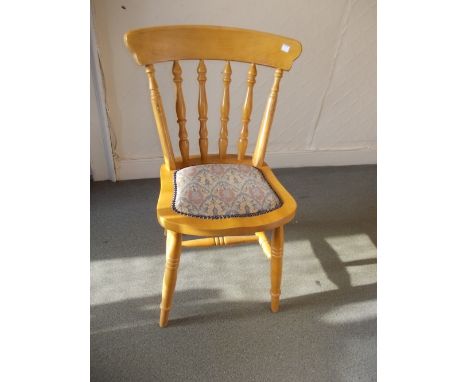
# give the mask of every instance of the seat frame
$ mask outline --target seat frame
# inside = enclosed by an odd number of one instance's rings
[[[155,121],[165,161],[160,170],[161,188],[156,211],[158,221],[165,230],[166,238],[166,260],[160,309],[160,327],[167,326],[174,292],[182,247],[205,247],[258,242],[271,264],[271,311],[278,312],[281,289],[282,263],[284,240],[284,225],[293,219],[297,206],[295,200],[280,183],[264,160],[278,95],[280,82],[284,70],[289,70],[293,62],[301,53],[301,44],[296,40],[268,33],[235,28],[212,26],[164,26],[128,31],[124,37],[125,44],[132,53],[137,63],[146,67]],[[230,163],[251,165],[259,169],[282,202],[281,207],[267,213],[254,216],[217,219],[204,219],[180,214],[172,209],[174,171],[186,167],[210,163]],[[208,154],[206,78],[205,59],[227,61],[223,73],[223,96],[220,109],[220,123],[219,154]],[[247,78],[247,92],[242,114],[242,128],[238,142],[238,155],[227,154],[229,110],[229,89],[231,74],[230,60],[250,63]],[[200,155],[190,155],[185,115],[185,105],[182,88],[182,70],[178,60],[199,60],[198,71],[199,92],[198,105],[200,128]],[[176,109],[179,128],[179,141],[180,157],[175,157],[170,139],[162,101],[157,83],[153,63],[173,61],[173,71],[176,94]],[[261,123],[253,156],[246,155],[248,133],[257,65],[275,67],[274,81]],[[182,235],[191,235],[205,237],[200,239],[182,240]],[[272,230],[271,242],[267,236],[267,230]]]

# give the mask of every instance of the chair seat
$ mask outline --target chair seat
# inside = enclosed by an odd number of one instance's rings
[[[280,207],[282,203],[274,191],[257,168],[243,164],[208,164],[187,167],[175,172],[174,179],[174,187],[175,191],[172,204],[173,211],[185,215],[207,219],[220,219],[234,217],[256,216],[267,213]]]
[[[209,154],[206,164],[198,156],[191,158],[187,168],[178,160],[176,170],[169,170],[165,165],[161,166],[160,175],[161,188],[157,206],[157,218],[162,227],[168,230],[188,235],[205,236],[243,235],[273,229],[287,223],[294,217],[297,205],[294,199],[282,185],[266,164],[257,168],[251,166],[252,160],[249,155],[239,162],[237,156],[228,154],[222,164],[218,159],[218,156]]]

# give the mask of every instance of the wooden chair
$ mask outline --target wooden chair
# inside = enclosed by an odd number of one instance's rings
[[[128,31],[123,39],[139,65],[145,66],[157,130],[162,147],[164,162],[160,170],[161,189],[157,207],[157,219],[166,232],[166,260],[160,309],[160,326],[164,328],[167,324],[177,277],[177,271],[182,247],[219,246],[254,242],[258,242],[271,263],[271,310],[277,313],[279,306],[284,236],[284,225],[294,218],[297,203],[278,180],[264,161],[269,135],[277,102],[280,82],[284,70],[288,71],[301,52],[301,44],[296,40],[267,33],[242,29],[212,26],[184,26],[155,27]],[[219,154],[208,154],[207,99],[205,87],[207,72],[204,60],[226,60],[222,76],[223,90],[220,112]],[[189,155],[189,144],[186,126],[186,116],[182,85],[182,71],[179,60],[199,60],[197,71],[199,87],[198,106],[199,118],[199,145],[200,155]],[[246,98],[243,107],[242,124],[237,154],[227,154],[230,99],[229,89],[232,71],[230,61],[248,63]],[[253,104],[253,92],[256,76],[256,64],[275,68],[274,80],[261,123],[253,156],[246,155],[249,123]],[[168,126],[155,74],[154,63],[173,61],[173,79],[175,84],[177,121],[179,128],[179,139],[180,157],[175,157],[168,131]],[[182,234],[205,237],[200,239],[182,240]],[[272,229],[271,243],[265,234]]]

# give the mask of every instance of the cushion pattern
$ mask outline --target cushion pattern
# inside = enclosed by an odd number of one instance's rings
[[[208,164],[187,167],[174,172],[174,194],[172,207],[175,212],[190,216],[211,219],[252,216],[264,214],[280,207],[282,203],[274,191],[265,179],[261,171],[254,167],[242,164]]]

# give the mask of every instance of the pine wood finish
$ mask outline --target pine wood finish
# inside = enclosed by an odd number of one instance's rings
[[[219,142],[219,155],[220,159],[224,159],[226,155],[227,148],[228,142],[228,126],[230,106],[230,99],[229,86],[231,82],[231,78],[232,70],[229,61],[228,61],[225,66],[223,74],[223,94],[220,111],[221,111],[221,119],[220,117],[221,124]]]
[[[279,302],[281,291],[282,267],[283,256],[284,234],[284,226],[279,226],[273,230],[271,245],[271,258],[270,262],[271,272],[270,274],[271,278],[271,288],[270,292],[271,296],[271,308],[272,312],[277,312],[279,309]]]
[[[160,141],[162,146],[163,154],[166,167],[170,169],[175,169],[175,161],[170,138],[168,132],[166,119],[161,98],[155,76],[154,65],[146,65],[146,72],[148,77],[152,108]]]
[[[175,287],[181,251],[181,234],[168,230],[166,240],[166,263],[163,281],[162,296],[162,301],[160,307],[161,310],[160,315],[160,326],[164,327],[167,325]]]
[[[244,158],[248,143],[248,127],[250,120],[252,110],[253,102],[253,88],[256,81],[255,79],[257,74],[256,66],[254,63],[250,65],[247,78],[247,92],[243,108],[242,123],[242,127],[238,144],[238,159],[240,160]]]
[[[266,257],[269,259],[271,258],[271,246],[265,232],[256,232],[255,235],[232,236],[210,237],[199,239],[194,239],[190,240],[182,241],[182,247],[203,247],[224,246],[242,244],[249,244],[255,242],[259,243]]]
[[[208,107],[205,84],[207,79],[206,76],[206,66],[204,60],[200,60],[197,71],[198,73],[199,90],[198,107],[200,128],[199,131],[199,140],[200,154],[203,162],[205,162],[208,154],[208,142],[207,117]]]
[[[299,41],[289,38],[268,33],[244,29],[215,26],[191,25],[179,25],[175,26],[162,26],[133,30],[126,33],[124,39],[127,46],[133,54],[136,61],[139,65],[144,65],[167,61],[180,60],[197,60],[201,58],[208,60],[234,61],[257,64],[285,70],[289,70],[296,58],[300,55],[302,48]]]
[[[189,143],[188,136],[186,128],[186,111],[182,87],[182,70],[178,61],[176,60],[173,64],[172,72],[173,74],[173,78],[176,88],[176,106],[177,122],[179,125],[179,146],[182,159],[184,163],[188,163],[189,153]]]
[[[264,161],[269,135],[273,120],[276,107],[277,100],[279,89],[279,84],[282,77],[283,71],[280,69],[276,69],[274,79],[274,83],[272,87],[265,111],[262,119],[253,158],[253,162],[252,162],[255,167],[258,167],[262,165]]]
[[[258,240],[257,236],[253,235],[246,235],[242,236],[231,236],[211,237],[199,239],[195,239],[184,241],[182,241],[182,247],[202,247],[223,246],[239,244],[245,244],[255,242],[259,241]]]
[[[157,205],[157,219],[166,232],[166,265],[164,275],[160,319],[160,327],[167,326],[177,277],[177,272],[182,247],[201,247],[234,245],[258,242],[271,264],[271,311],[277,312],[279,307],[284,239],[284,226],[294,217],[297,206],[295,200],[281,184],[265,162],[265,156],[277,102],[280,82],[284,71],[288,71],[301,52],[301,44],[296,40],[272,34],[242,29],[212,26],[164,26],[129,31],[123,39],[139,65],[145,66],[148,78],[152,107],[165,161],[160,170],[161,189]],[[174,190],[173,179],[175,170],[205,163],[242,163],[257,167],[282,201],[281,208],[257,216],[217,219],[201,219],[176,213],[171,206]],[[223,92],[220,109],[218,154],[208,154],[208,129],[207,122],[208,106],[206,90],[207,70],[204,60],[225,60],[221,81]],[[187,129],[186,110],[182,86],[183,81],[181,60],[198,60],[197,77],[199,88],[198,100],[199,138],[200,155],[190,155]],[[246,94],[241,117],[242,127],[238,141],[236,154],[228,154],[228,124],[230,116],[230,87],[232,70],[230,60],[248,63]],[[175,88],[175,105],[179,130],[179,141],[180,157],[174,156],[166,119],[153,64],[166,61],[173,61],[172,71]],[[256,81],[257,70],[256,64],[275,68],[273,84],[262,119],[253,156],[247,155],[249,127],[253,103],[253,88]],[[202,236],[200,239],[182,240],[182,235]],[[265,233],[272,229],[271,243]]]
[[[266,232],[257,232],[256,235],[259,243],[266,257],[269,259],[271,258],[271,246],[269,241],[265,233]]]

